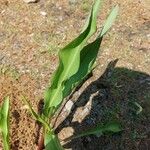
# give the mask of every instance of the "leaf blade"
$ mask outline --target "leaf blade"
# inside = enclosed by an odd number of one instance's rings
[[[44,143],[45,147],[45,150],[63,150],[63,148],[60,143],[57,136],[51,133],[48,133],[46,134],[44,139],[45,139]]]
[[[119,7],[117,4],[112,10],[107,18],[107,19],[104,25],[100,35],[101,37],[104,36],[111,27],[115,20],[118,14],[119,8]]]
[[[9,97],[7,97],[4,99],[4,103],[2,105],[0,113],[1,113],[1,117],[0,118],[1,118],[0,122],[0,126],[1,130],[3,143],[4,147],[4,150],[8,150],[10,149],[9,140]]]
[[[29,110],[34,118],[36,120],[43,124],[45,128],[49,131],[51,130],[48,124],[41,116],[36,113],[29,102],[26,97],[23,96],[22,99],[23,102],[25,102],[23,103],[27,105]]]
[[[100,124],[93,128],[88,130],[89,131],[86,131],[74,137],[73,139],[78,138],[85,136],[92,135],[98,135],[96,134],[102,135],[107,132],[117,133],[118,132],[122,131],[122,129],[120,123],[116,122],[110,122],[104,125],[102,125]]]
[[[87,75],[88,74],[91,72],[95,61],[100,47],[101,41],[102,43],[102,38],[97,37],[97,39],[93,42],[84,47],[82,51],[81,50],[81,55],[80,57],[81,61],[80,66],[77,73],[71,77],[67,82],[66,80],[65,88],[63,92],[64,92],[65,98],[70,93],[72,89],[76,87],[77,84],[78,86]]]
[[[80,62],[80,53],[84,47],[87,42],[87,41],[96,31],[96,22],[99,5],[101,4],[101,2],[100,0],[96,0],[91,12],[91,17],[90,15],[89,23],[87,27],[84,32],[83,32],[74,40],[61,50],[60,49],[59,56],[59,65],[53,77],[52,84],[50,88],[46,91],[45,96],[45,104],[44,108],[45,112],[43,112],[47,115],[49,115],[49,108],[51,107],[55,107],[55,108],[61,103],[62,99],[62,90],[64,87],[64,82],[77,72],[79,68]],[[58,95],[60,94],[61,96]],[[55,93],[54,91],[55,89]],[[60,92],[61,90],[61,94]]]

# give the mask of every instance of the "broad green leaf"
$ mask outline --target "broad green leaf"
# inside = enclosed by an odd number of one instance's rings
[[[81,60],[79,68],[77,73],[68,79],[65,84],[65,88],[63,92],[64,97],[66,97],[69,93],[70,95],[71,90],[75,87],[77,87],[75,86],[81,83],[79,82],[83,82],[82,81],[87,75],[88,74],[90,73],[93,67],[93,65],[96,59],[100,46],[102,39],[103,38],[98,38],[93,42],[84,47],[82,51],[81,50],[80,60]]]
[[[89,18],[88,23],[85,27],[86,27],[84,31],[74,40],[59,52],[59,61],[60,59],[59,65],[56,71],[53,76],[51,85],[45,93],[45,98],[44,115],[49,116],[51,111],[51,113],[53,113],[57,110],[62,102],[63,99],[70,94],[73,89],[82,82],[85,77],[91,72],[97,56],[103,36],[109,29],[113,23],[115,19],[118,12],[118,6],[117,6],[113,9],[108,17],[104,26],[101,32],[95,41],[91,43],[86,46],[87,41],[96,31],[96,23],[97,13],[99,9],[100,4],[100,0],[96,0],[91,12],[91,14]]]
[[[44,143],[45,147],[45,150],[63,150],[63,147],[61,145],[57,136],[49,132],[49,133],[46,134],[44,139],[45,139]]]
[[[114,7],[111,12],[107,19],[103,28],[100,36],[102,36],[107,33],[107,32],[110,28],[114,22],[118,14],[119,9],[118,5]]]
[[[98,10],[99,10],[100,0],[96,0],[94,5],[93,6],[90,17],[88,26],[87,27],[84,32],[83,32],[74,40],[61,50],[59,52],[59,64],[58,68],[55,73],[53,77],[51,87],[49,88],[48,89],[45,94],[45,114],[48,115],[49,115],[49,108],[57,107],[62,101],[63,95],[64,83],[72,76],[78,71],[80,64],[80,53],[84,47],[87,42],[87,41],[96,31],[96,22]]]
[[[9,97],[6,97],[4,100],[4,102],[0,110],[0,131],[2,135],[3,144],[4,146],[4,150],[8,150],[10,149],[9,140]]]
[[[89,135],[102,135],[109,132],[114,133],[116,133],[122,131],[122,129],[120,123],[116,122],[110,122],[105,125],[102,125],[100,124],[93,128],[78,135],[73,138],[77,138]]]

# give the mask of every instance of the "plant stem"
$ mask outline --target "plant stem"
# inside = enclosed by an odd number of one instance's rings
[[[38,142],[38,146],[37,150],[43,150],[44,148],[44,139],[43,135],[41,135]]]
[[[4,149],[5,150],[10,150],[10,148],[9,141],[7,139],[3,139]]]

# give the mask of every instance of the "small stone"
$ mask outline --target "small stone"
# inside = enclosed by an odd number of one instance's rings
[[[60,7],[58,7],[59,10],[63,10],[62,9],[61,5]]]
[[[65,108],[68,112],[70,112],[72,107],[74,103],[70,100],[66,103]]]
[[[38,1],[39,0],[22,0],[26,3],[34,3]]]
[[[59,21],[63,21],[63,17],[61,16],[58,17]]]
[[[147,37],[150,38],[150,34],[147,34]]]
[[[44,11],[42,11],[39,13],[43,16],[46,16],[48,14]]]

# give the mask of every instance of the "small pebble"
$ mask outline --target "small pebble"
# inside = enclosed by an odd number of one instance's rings
[[[44,11],[42,11],[39,13],[43,16],[46,16],[48,14]]]
[[[73,105],[73,102],[70,100],[66,103],[65,108],[68,112],[70,112]]]
[[[33,3],[37,2],[37,0],[22,0],[26,3]]]
[[[150,34],[147,34],[147,37],[150,38]]]

